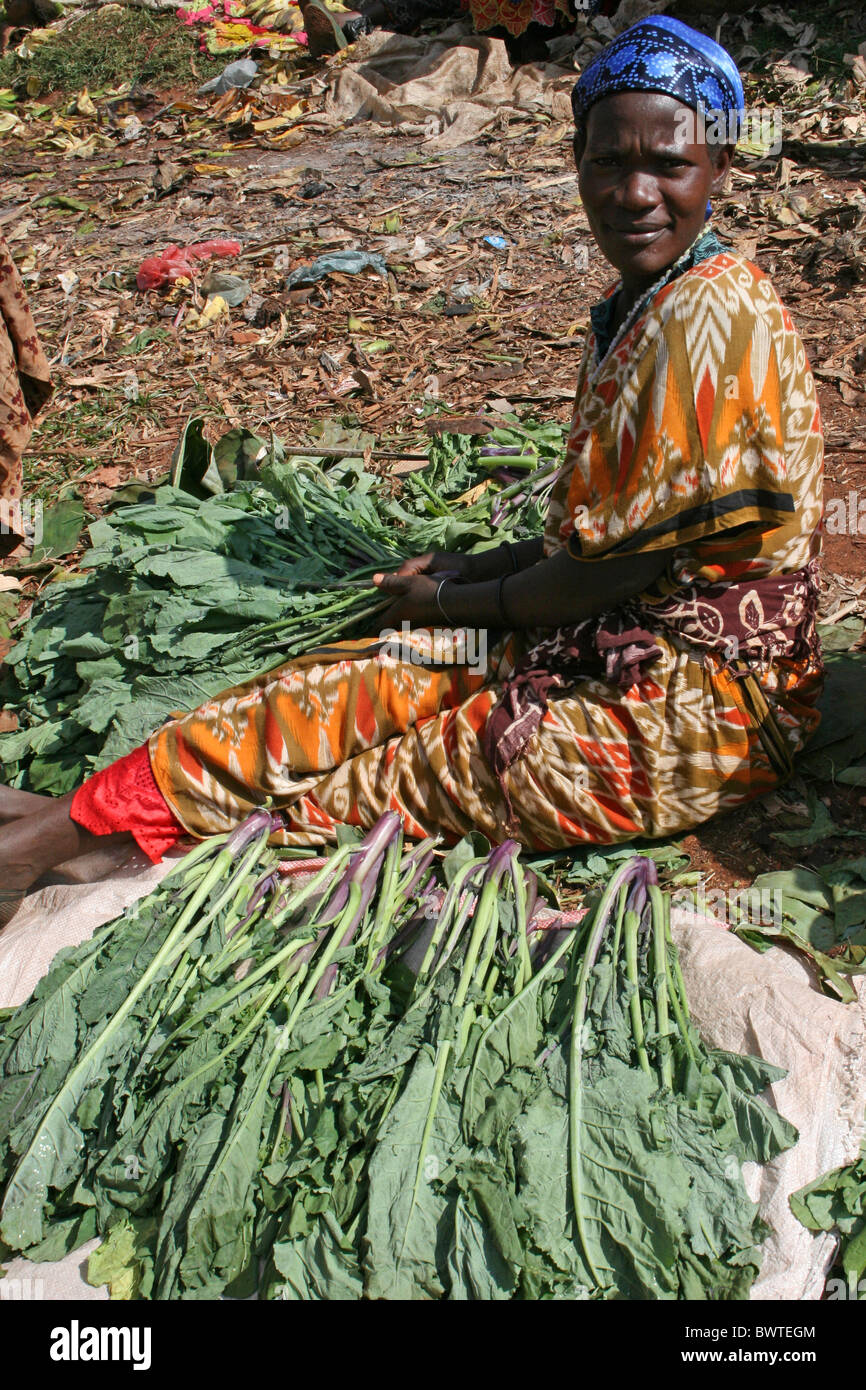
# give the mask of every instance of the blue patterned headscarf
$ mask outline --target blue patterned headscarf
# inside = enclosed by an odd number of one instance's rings
[[[735,134],[744,111],[744,92],[738,69],[730,54],[715,41],[675,19],[665,16],[654,16],[638,22],[618,36],[597,56],[581,75],[572,92],[572,104],[576,123],[581,123],[590,107],[600,99],[618,92],[635,91],[664,93],[696,110],[701,107],[708,112],[722,112],[730,123],[729,129]]]

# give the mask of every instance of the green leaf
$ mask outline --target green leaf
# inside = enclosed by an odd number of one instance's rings
[[[428,1136],[427,1129],[438,1066],[431,1047],[420,1048],[405,1088],[384,1124],[370,1164],[366,1244],[367,1252],[364,1263],[366,1297],[373,1299],[414,1300],[444,1296],[444,1264],[450,1243],[449,1212],[453,1213],[454,1201],[440,1191],[436,1180],[459,1142],[459,1113],[449,1095],[439,1096],[432,1128]]]
[[[812,796],[813,819],[808,827],[801,829],[771,832],[774,838],[783,844],[793,847],[812,846],[829,837],[840,833],[824,802]]]
[[[203,420],[192,416],[186,424],[171,461],[171,486],[187,491],[197,498],[224,491],[223,483],[213,458],[212,452],[203,435]]]
[[[831,780],[838,772],[866,756],[866,723],[862,718],[860,708],[866,664],[866,652],[844,654],[828,652],[825,659],[825,685],[818,703],[821,714],[821,723],[798,760],[799,768],[819,780]]]
[[[229,1114],[223,1114],[217,1106],[203,1118],[185,1144],[172,1185],[172,1193],[162,1213],[157,1240],[156,1271],[159,1298],[174,1297],[178,1275],[187,1290],[210,1298],[245,1274],[253,1264],[253,1183],[259,1164],[259,1147],[270,1081],[280,1056],[270,1029],[252,1049],[245,1067],[245,1075]]]
[[[213,458],[224,487],[229,492],[238,481],[250,481],[259,478],[259,464],[267,459],[269,451],[267,442],[249,431],[242,429],[233,429],[221,437],[213,449]]]
[[[48,559],[57,559],[70,554],[76,549],[84,524],[84,506],[79,500],[72,498],[65,498],[44,509],[42,516],[41,536],[34,547],[31,558],[31,563],[38,564]]]
[[[138,1043],[138,1027],[124,1027],[135,1004],[166,962],[177,939],[177,926],[167,932],[160,949],[126,996],[118,1011],[92,1032],[84,1049],[75,1058],[55,1096],[34,1121],[28,1121],[28,1138],[18,1151],[19,1157],[5,1191],[0,1214],[0,1235],[12,1248],[23,1249],[42,1240],[46,1205],[50,1188],[62,1190],[76,1173],[85,1141],[74,1117],[84,1093],[105,1074],[110,1063],[125,1051],[133,1049]]]
[[[327,1212],[315,1217],[312,1232],[302,1240],[276,1242],[273,1251],[274,1264],[283,1278],[283,1283],[277,1285],[273,1297],[289,1300],[357,1301],[363,1297],[363,1282],[357,1257],[332,1214]]]
[[[129,1301],[151,1297],[153,1285],[153,1252],[157,1223],[154,1217],[136,1218],[124,1214],[112,1222],[100,1246],[89,1256],[87,1270],[87,1283],[94,1287],[108,1286],[111,1299]]]
[[[491,1232],[490,1223],[482,1216],[476,1194],[461,1194],[457,1198],[454,1210],[452,1243],[448,1254],[447,1267],[449,1282],[448,1298],[455,1301],[499,1301],[512,1299],[516,1285],[515,1273],[503,1256]]]
[[[770,1085],[784,1078],[786,1071],[755,1058],[714,1051],[710,1054],[714,1067],[715,1075],[719,1078],[730,1100],[737,1126],[744,1160],[762,1163],[769,1162],[797,1142],[798,1130],[775,1110],[756,1098]]]

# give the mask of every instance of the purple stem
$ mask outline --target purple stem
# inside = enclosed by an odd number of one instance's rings
[[[411,945],[420,928],[426,923],[430,923],[430,917],[423,906],[419,906],[418,910],[413,915],[388,942],[380,948],[374,961],[373,969],[377,970],[385,960],[390,960],[392,956],[399,955]]]
[[[226,933],[226,941],[230,940],[236,932],[250,921],[255,911],[267,893],[275,889],[279,881],[279,877],[276,870],[269,870],[254,886],[246,905],[246,911],[244,917],[236,922]]]
[[[486,870],[484,876],[484,881],[494,877],[499,878],[505,870],[509,868],[520,852],[521,846],[515,841],[511,839],[506,839],[493,849],[489,856]]]
[[[351,886],[365,879],[374,860],[381,859],[388,846],[400,832],[402,825],[401,817],[395,813],[385,813],[351,854],[344,874],[333,896],[327,905],[330,916],[335,916],[343,911],[347,903]],[[378,876],[380,864],[375,871]],[[321,898],[314,906],[320,905]]]
[[[340,942],[340,949],[349,946],[365,914],[378,883],[379,874],[384,858],[384,853],[381,853],[363,881],[359,903]],[[320,1000],[326,998],[332,989],[337,974],[338,966],[336,962],[331,962],[325,970],[314,991],[315,997]]]
[[[267,829],[270,834],[283,827],[282,817],[260,809],[253,812],[230,833],[225,842],[223,848],[236,858],[257,838]]]
[[[405,889],[403,895],[407,899],[413,896],[421,879],[428,871],[432,863],[435,853],[435,848],[430,848],[419,862],[411,880]]]

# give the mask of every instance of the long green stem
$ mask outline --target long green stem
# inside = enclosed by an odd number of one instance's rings
[[[166,1039],[161,1049],[162,1052],[178,1037],[193,1030],[204,1019],[218,1015],[224,1008],[240,995],[245,993],[264,977],[273,973],[286,961],[290,959],[314,940],[315,936],[306,934],[301,937],[293,937],[281,950],[261,964],[241,980],[226,990],[204,1008],[199,1010],[177,1027]]]
[[[486,876],[475,913],[472,930],[454,999],[454,1011],[460,1015],[455,1048],[456,1059],[462,1058],[475,1020],[475,1006],[472,1002],[468,1008],[464,1007],[470,987],[474,985],[479,991],[483,986],[484,976],[494,952],[499,919],[498,908],[498,892],[505,865]]]
[[[448,962],[472,909],[474,888],[470,888],[469,880],[478,873],[483,861],[473,860],[457,873],[446,894],[430,941],[421,964],[410,1001],[411,1006],[420,1007],[428,999],[434,987],[436,977]],[[450,921],[451,928],[433,971],[433,977],[419,995],[418,987],[427,974]],[[460,898],[465,891],[467,897],[461,905]]]
[[[511,879],[513,884],[516,918],[517,949],[520,966],[515,979],[514,993],[518,993],[531,980],[532,968],[528,938],[528,908],[529,882],[519,859],[515,858],[511,863]]]
[[[657,886],[649,886],[649,896],[652,912],[654,967],[656,982],[655,992],[658,1045],[663,1085],[669,1090],[673,1090],[673,1071],[668,1007],[669,993],[667,966],[667,944],[665,930],[665,904],[663,896]]]
[[[557,966],[565,952],[573,947],[576,939],[576,933],[570,931],[544,964],[518,994],[513,995],[506,1006],[494,1017],[484,1030],[479,1039],[465,1087],[463,1106],[464,1113],[470,1106],[478,1073],[479,1061],[493,1034],[506,1022],[513,1012],[533,994],[539,990],[542,984]]]
[[[612,951],[612,966],[615,979],[617,970],[624,918],[628,895],[628,886],[624,884],[620,892],[617,908],[617,914]]]
[[[627,978],[632,988],[629,1003],[632,1028],[639,1065],[649,1077],[654,1077],[646,1048],[638,965],[638,940],[639,918],[635,911],[626,911],[624,921],[624,938]]]
[[[678,954],[673,939],[671,927],[670,898],[666,893],[664,922],[671,982],[671,1000],[679,1028],[690,1057],[694,1061],[698,1060],[690,1033],[690,1015],[685,985]]]
[[[367,944],[367,969],[369,970],[389,928],[392,924],[399,898],[399,878],[403,844],[402,834],[398,834],[387,849],[382,873],[376,910],[369,930],[365,937],[359,938],[359,944]]]

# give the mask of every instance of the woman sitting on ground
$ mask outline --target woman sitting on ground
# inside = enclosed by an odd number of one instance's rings
[[[450,21],[460,16],[460,0],[360,0],[358,9],[346,12],[331,11],[325,0],[299,0],[306,33],[309,53],[314,57],[332,54],[379,28],[396,33],[411,34],[426,22],[433,20]]]
[[[282,843],[332,842],[341,823],[369,828],[385,810],[400,811],[409,834],[457,837],[475,828],[496,842],[511,834],[534,851],[680,833],[777,785],[816,724],[822,670],[815,632],[816,560],[820,545],[822,438],[813,381],[801,341],[766,276],[705,229],[708,196],[723,187],[732,151],[706,143],[695,111],[723,112],[726,131],[744,106],[741,81],[727,51],[682,24],[662,17],[642,21],[614,41],[582,75],[573,95],[581,195],[595,240],[622,279],[592,312],[566,459],[552,495],[543,538],[472,555],[424,554],[376,581],[394,600],[385,621],[410,620],[415,651],[431,653],[431,625],[493,629],[487,658],[476,666],[396,659],[390,642],[348,642],[298,658],[165,724],[146,744],[56,802],[7,792],[0,848],[7,913],[46,869],[96,846],[95,836],[129,832],[154,860],[186,833],[201,837],[225,831],[266,800],[283,815]]]
[[[524,45],[510,45],[515,59],[548,58],[543,44],[554,35],[575,28],[576,12],[569,0],[360,0],[357,11],[333,12],[324,0],[299,0],[310,53],[313,57],[334,53],[377,28],[406,35],[413,33],[423,24],[433,20],[450,23],[468,10],[478,33],[507,34],[509,42],[526,36],[536,41],[537,53],[530,53]],[[609,15],[615,12],[619,0],[588,0],[576,9],[583,18],[596,14]]]

